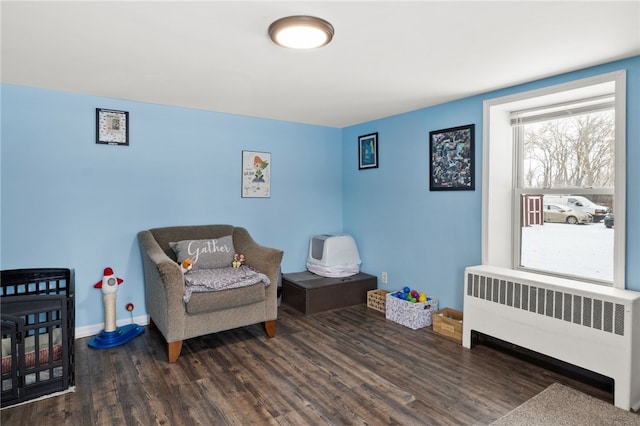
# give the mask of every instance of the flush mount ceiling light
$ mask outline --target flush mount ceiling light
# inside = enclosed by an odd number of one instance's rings
[[[299,49],[308,49],[320,47],[327,44],[331,41],[334,34],[334,28],[330,23],[320,18],[309,16],[291,16],[279,19],[272,23],[269,28],[269,34],[273,42],[284,47]]]

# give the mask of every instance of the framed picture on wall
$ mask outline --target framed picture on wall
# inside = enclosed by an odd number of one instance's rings
[[[101,144],[118,145],[129,146],[129,113],[125,111],[112,110],[106,109],[96,108],[96,143]]]
[[[363,169],[378,168],[378,132],[360,136],[359,136],[358,140],[359,162],[359,169]]]
[[[243,198],[270,198],[270,189],[271,153],[251,151],[242,151],[242,191],[241,193]]]
[[[430,191],[463,190],[475,190],[475,173],[474,142],[475,124],[471,124],[457,127],[429,132]]]

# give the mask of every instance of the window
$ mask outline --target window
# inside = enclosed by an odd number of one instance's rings
[[[516,146],[517,159],[514,169],[516,182],[514,200],[530,196],[542,196],[542,221],[520,223],[514,222],[514,233],[520,233],[518,268],[571,276],[611,284],[613,280],[614,248],[614,231],[603,225],[606,213],[612,211],[615,188],[615,128],[614,93],[598,97],[523,111],[512,112],[513,141]],[[531,205],[517,201],[520,216],[530,214]]]
[[[483,144],[483,263],[553,275],[624,288],[624,208],[625,174],[624,150],[625,96],[625,72],[614,73],[485,102],[485,132]],[[612,228],[609,216],[605,226],[604,218],[608,212],[614,212],[615,224]]]

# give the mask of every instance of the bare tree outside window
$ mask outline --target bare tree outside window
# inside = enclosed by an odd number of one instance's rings
[[[538,123],[531,124],[524,126],[524,161],[523,186],[531,188],[581,188],[614,186],[615,177],[615,125],[613,111],[605,111]]]

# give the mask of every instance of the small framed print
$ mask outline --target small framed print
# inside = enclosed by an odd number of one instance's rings
[[[357,137],[358,139],[359,165],[359,170],[379,167],[378,166],[378,132]]]
[[[462,126],[429,132],[430,191],[475,190],[474,170],[475,166],[474,151],[474,138],[475,124],[471,124]]]
[[[125,111],[112,110],[106,109],[96,108],[96,144],[120,145],[127,146],[129,145],[129,113]]]
[[[242,151],[242,198],[270,198],[271,153],[266,152],[246,151]]]

